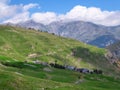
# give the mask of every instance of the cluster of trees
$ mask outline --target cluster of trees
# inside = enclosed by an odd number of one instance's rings
[[[50,63],[50,66],[55,68],[64,69],[65,69],[65,67],[61,65],[54,63],[56,64]]]
[[[50,63],[49,65],[52,67],[62,69],[66,69],[76,71],[81,73],[85,73],[96,74],[103,74],[103,71],[101,70],[96,69],[92,70],[91,70],[84,68],[78,68],[71,66],[66,65],[68,66],[66,66],[60,65],[56,63]]]
[[[71,70],[82,73],[86,73],[87,75],[87,73],[94,74],[103,74],[103,71],[101,70],[96,69],[92,70],[90,70],[86,68],[78,68],[73,66],[65,65],[66,66],[58,64],[57,65],[57,61],[54,62],[56,63],[50,63],[50,64],[43,62],[38,64],[40,64],[45,66],[49,66],[60,69],[66,69]],[[4,65],[9,66],[20,68],[21,68],[25,67],[24,63],[28,63],[26,62],[0,62]]]
[[[103,71],[101,70],[95,69],[94,68],[93,73],[98,74],[103,74]]]

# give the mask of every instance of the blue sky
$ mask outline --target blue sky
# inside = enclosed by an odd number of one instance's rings
[[[23,22],[29,20],[33,20],[36,22],[44,24],[48,24],[52,22],[59,21],[76,21],[80,20],[83,21],[92,22],[96,24],[99,24],[107,26],[113,26],[120,25],[120,0],[0,0],[0,23],[9,23],[7,22],[16,23]]]
[[[80,5],[88,7],[97,7],[102,9],[100,10],[104,10],[113,11],[120,10],[120,0],[11,0],[10,4],[23,4],[36,3],[40,5],[41,9],[35,9],[31,10],[32,12],[41,11],[43,12],[50,11],[58,13],[65,13],[67,12],[75,6],[78,5]]]

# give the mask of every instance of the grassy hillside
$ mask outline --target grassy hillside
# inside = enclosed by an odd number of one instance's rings
[[[60,37],[44,32],[40,32],[33,30],[26,30],[22,28],[13,27],[9,26],[0,26],[0,90],[118,90],[119,87],[120,89],[119,81],[120,83],[119,77],[120,73],[118,69],[114,66],[110,64],[108,60],[105,59],[104,54],[107,52],[103,49],[102,49],[88,45],[85,44],[72,39],[69,39]],[[69,65],[83,68],[94,69],[99,69],[103,70],[104,74],[102,75],[81,74],[77,72],[73,71],[57,69],[51,67],[39,65],[40,64],[35,64],[32,62],[37,60],[42,61],[50,63],[51,62],[57,62],[58,64],[65,65]],[[46,71],[46,69],[50,70],[51,71]]]

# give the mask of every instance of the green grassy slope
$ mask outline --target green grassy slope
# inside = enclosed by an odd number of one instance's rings
[[[104,54],[107,52],[103,49],[102,49],[88,45],[85,44],[72,39],[69,39],[60,37],[44,32],[40,32],[32,30],[26,30],[22,28],[13,27],[9,26],[0,26],[0,79],[0,90],[107,90],[107,88],[109,88],[108,90],[118,90],[120,87],[118,84],[120,81],[115,79],[120,76],[120,74],[118,69],[114,66],[110,64],[108,60],[105,59]],[[34,64],[31,62],[35,60],[38,60],[46,62],[53,62],[57,61],[57,63],[61,64],[65,64],[74,66],[79,67],[91,69],[102,69],[104,73],[104,75],[87,75],[78,73],[73,71],[56,69],[54,68],[46,67],[39,65]],[[81,77],[82,83],[75,84],[78,80],[79,75]],[[47,72],[43,69],[47,68],[51,70],[51,72]],[[28,63],[23,62],[28,60]]]
[[[28,63],[17,61],[11,60],[5,57],[4,56],[4,60],[2,59],[1,58],[0,71],[0,90],[37,90],[119,90],[120,87],[119,82],[120,84],[120,80],[116,78],[107,76],[105,75],[87,74],[82,74],[77,72],[66,70],[57,69],[45,66],[43,66],[38,64]],[[52,71],[46,71],[45,68],[47,68],[51,70]],[[78,78],[79,77],[81,78]]]

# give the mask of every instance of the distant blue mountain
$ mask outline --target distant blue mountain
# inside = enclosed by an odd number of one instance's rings
[[[116,39],[113,35],[104,35],[102,36],[101,36],[97,38],[96,39],[89,42],[87,43],[95,46],[98,46],[102,48],[106,47],[120,40]]]

